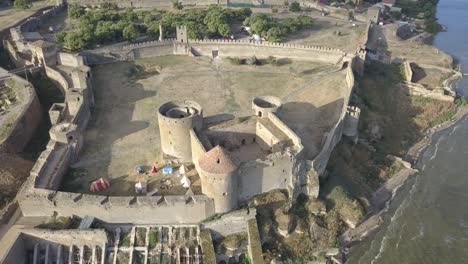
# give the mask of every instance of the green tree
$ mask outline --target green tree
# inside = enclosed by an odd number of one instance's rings
[[[67,33],[65,32],[59,32],[54,36],[54,40],[60,45],[63,45],[65,41],[65,39],[67,35]]]
[[[294,2],[290,4],[289,9],[292,12],[300,12],[301,10],[300,4],[298,2]]]
[[[135,12],[134,13],[132,8],[127,8],[125,12],[123,13],[122,18],[124,20],[128,22],[128,23],[133,22],[137,22],[138,20],[138,16]]]
[[[210,7],[203,21],[206,26],[207,26],[209,31],[215,33],[219,32],[220,26],[228,23],[229,16],[225,9],[215,6],[217,7]]]
[[[297,24],[301,26],[300,27],[301,29],[306,28],[310,28],[313,24],[314,21],[313,18],[310,17],[305,15],[298,15],[300,16],[296,17]]]
[[[117,36],[115,27],[113,27],[114,23],[110,21],[99,21],[96,26],[94,34],[98,42],[107,42],[115,40]]]
[[[266,36],[267,40],[271,42],[281,42],[282,38],[282,32],[280,28],[278,27],[273,27],[268,30]]]
[[[14,7],[18,9],[30,9],[28,8],[32,7],[32,1],[30,0],[15,0],[14,3]]]
[[[244,20],[248,17],[252,15],[252,10],[249,8],[242,8],[236,11],[236,19],[239,20]]]
[[[226,23],[222,23],[224,24],[220,24],[218,28],[218,33],[221,35],[226,37],[227,36],[231,35],[231,31],[230,26]]]
[[[259,20],[257,21],[251,25],[251,29],[253,33],[256,33],[262,36],[265,36],[270,27],[268,21],[264,20]]]
[[[81,34],[76,32],[68,32],[64,39],[64,47],[70,50],[74,51],[84,49],[86,46],[86,42]]]
[[[155,38],[159,37],[160,34],[159,29],[159,22],[151,22],[148,26],[147,30],[147,34]]]
[[[68,8],[68,15],[72,18],[79,18],[85,14],[86,13],[85,8],[82,7],[77,5],[69,5]]]
[[[128,24],[123,30],[123,38],[130,41],[134,40],[139,37],[140,33],[139,30],[135,24]]]

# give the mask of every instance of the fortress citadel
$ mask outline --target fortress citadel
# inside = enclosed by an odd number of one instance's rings
[[[291,201],[301,193],[316,198],[319,192],[319,179],[324,173],[330,154],[343,135],[356,139],[360,109],[348,105],[354,85],[353,69],[357,72],[362,72],[366,51],[348,54],[339,50],[321,47],[258,42],[207,40],[189,40],[185,27],[177,27],[177,38],[164,40],[109,47],[72,54],[58,51],[55,43],[30,38],[36,25],[64,7],[59,5],[41,16],[30,19],[10,30],[11,36],[3,44],[17,66],[38,67],[61,88],[65,96],[65,102],[54,104],[49,111],[49,117],[53,126],[50,131],[50,140],[31,171],[30,176],[17,195],[17,199],[3,210],[1,217],[5,222],[18,207],[26,218],[56,215],[84,217],[92,216],[108,223],[131,223],[135,225],[198,225],[203,221],[218,214],[230,212],[246,204],[256,195],[278,189],[287,190]],[[260,95],[252,99],[252,115],[245,119],[219,120],[208,119],[203,116],[203,106],[188,98],[177,98],[154,108],[157,113],[161,139],[161,147],[166,161],[193,163],[201,179],[202,195],[195,195],[189,191],[184,195],[162,196],[102,196],[58,191],[61,182],[70,165],[77,161],[84,143],[83,134],[91,117],[94,104],[91,65],[173,54],[191,56],[207,56],[213,59],[231,57],[249,57],[266,58],[270,56],[300,60],[319,61],[337,65],[346,73],[346,92],[339,116],[332,128],[323,136],[319,153],[312,160],[304,154],[305,148],[300,136],[282,121],[282,103],[280,99],[270,95]],[[226,223],[231,223],[230,228],[246,229],[247,223],[252,217],[251,213],[233,217],[228,214],[220,220],[223,224],[207,224],[212,235],[230,233],[226,229]],[[10,142],[9,138],[18,136],[14,129],[4,142]],[[252,250],[249,246],[249,253],[253,259]],[[23,138],[28,141],[29,134]],[[36,127],[31,125],[30,131]]]

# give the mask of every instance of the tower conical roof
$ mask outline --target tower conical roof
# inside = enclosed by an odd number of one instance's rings
[[[217,146],[212,149],[204,154],[199,160],[199,165],[202,170],[214,174],[220,174],[229,173],[235,171],[238,167],[235,162],[232,158],[229,152],[220,146]]]

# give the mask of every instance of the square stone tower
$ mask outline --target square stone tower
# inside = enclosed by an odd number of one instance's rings
[[[177,42],[183,43],[187,43],[188,41],[187,29],[186,26],[177,26],[176,29]]]

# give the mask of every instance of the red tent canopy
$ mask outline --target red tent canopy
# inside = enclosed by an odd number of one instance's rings
[[[106,189],[110,187],[110,184],[108,180],[106,179],[101,178],[91,183],[90,187],[90,191],[93,192],[99,192]]]

